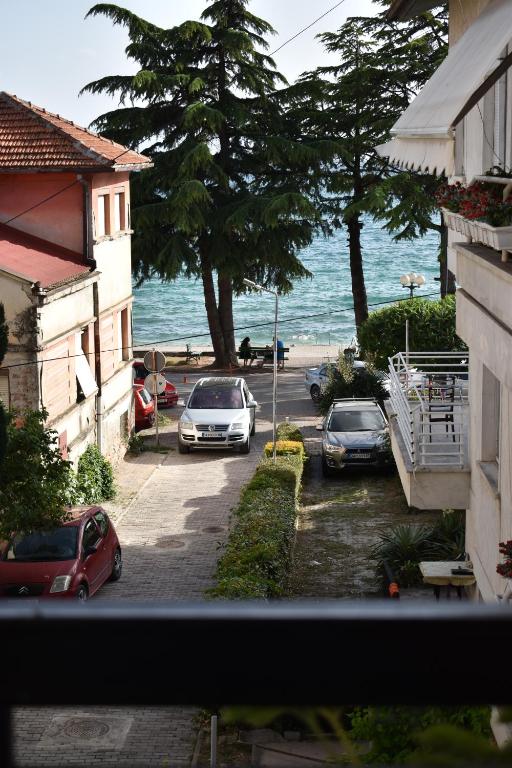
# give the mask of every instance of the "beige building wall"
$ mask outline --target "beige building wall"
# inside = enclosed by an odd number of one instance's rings
[[[467,29],[489,4],[492,0],[449,0],[449,44],[454,45]]]

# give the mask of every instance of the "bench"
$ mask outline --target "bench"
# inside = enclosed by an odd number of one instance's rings
[[[185,355],[186,359],[186,363],[194,361],[198,365],[200,361],[201,356],[201,352],[192,351],[190,344],[186,344],[186,353]]]
[[[268,347],[252,346],[251,344],[251,351],[255,358],[258,362],[258,367],[262,367],[266,363],[273,364],[273,346],[270,350]],[[289,347],[285,347],[280,350],[284,355],[284,361],[289,359],[286,353],[289,353]],[[244,364],[248,361],[244,360]]]

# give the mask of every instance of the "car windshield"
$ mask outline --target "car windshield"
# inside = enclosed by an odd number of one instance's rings
[[[68,560],[76,558],[78,533],[78,526],[65,526],[54,530],[37,532],[15,537],[10,543],[4,559],[11,562]]]
[[[243,403],[241,390],[237,387],[218,387],[213,386],[209,387],[200,387],[195,389],[188,404],[188,408],[193,409],[239,409],[243,408]]]
[[[337,432],[345,432],[368,431],[382,430],[386,425],[384,418],[380,412],[372,409],[373,410],[345,410],[332,413],[329,422],[328,431]]]

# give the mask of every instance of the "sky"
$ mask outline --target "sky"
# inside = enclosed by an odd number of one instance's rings
[[[100,114],[117,107],[117,102],[104,95],[78,95],[81,88],[89,82],[107,75],[134,73],[137,65],[126,58],[124,50],[128,40],[125,30],[104,17],[84,18],[94,0],[5,0],[2,4],[2,43],[0,49],[0,90],[11,93],[84,126]],[[301,72],[332,61],[315,37],[319,32],[337,30],[349,16],[376,14],[381,9],[371,0],[344,0],[338,8],[276,54],[275,58],[278,69],[292,82]],[[277,33],[270,42],[272,51],[335,4],[335,0],[250,0],[249,11],[271,22]],[[121,0],[118,4],[162,27],[170,27],[189,18],[198,18],[208,3],[203,0]]]

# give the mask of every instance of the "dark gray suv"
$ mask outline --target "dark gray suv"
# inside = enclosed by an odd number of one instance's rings
[[[316,427],[323,432],[322,451],[322,468],[324,476],[332,476],[340,470],[350,467],[374,467],[379,468],[392,467],[394,462],[391,450],[388,424],[385,416],[377,401],[373,399],[336,399],[332,404],[322,425]]]

